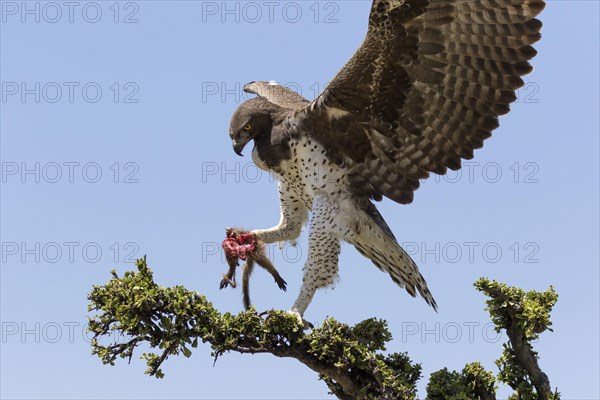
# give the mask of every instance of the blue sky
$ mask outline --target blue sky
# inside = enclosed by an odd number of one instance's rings
[[[252,80],[279,80],[312,99],[350,57],[365,35],[370,1],[333,2],[204,2],[198,1],[72,2],[1,2],[1,213],[1,397],[11,398],[331,399],[314,373],[296,361],[260,356],[226,355],[214,367],[207,347],[198,348],[191,359],[170,359],[165,366],[165,380],[145,377],[141,359],[108,367],[92,356],[85,332],[87,294],[93,285],[108,281],[110,269],[133,269],[132,259],[146,255],[160,285],[182,284],[204,294],[222,311],[241,311],[241,292],[217,290],[225,264],[217,248],[228,225],[263,228],[275,225],[279,216],[275,182],[232,151],[227,132],[230,115],[245,97],[240,86]],[[430,373],[446,366],[456,370],[477,359],[493,372],[504,340],[491,330],[483,298],[471,285],[481,275],[528,289],[544,290],[553,284],[561,297],[553,313],[554,333],[545,333],[536,345],[542,367],[566,399],[599,399],[599,306],[598,3],[594,1],[550,1],[541,18],[545,24],[534,69],[510,114],[501,119],[501,127],[459,175],[433,178],[423,184],[411,206],[401,206],[385,200],[379,207],[395,234],[417,261],[441,309],[437,315],[420,299],[412,299],[348,245],[343,247],[337,287],[317,294],[305,317],[317,324],[329,315],[350,324],[374,316],[386,319],[395,338],[388,351],[406,351],[423,366],[422,394]],[[306,247],[306,232],[297,248],[273,249],[271,253],[290,290],[282,294],[267,274],[259,270],[252,281],[253,301],[259,310],[290,307],[298,293]]]

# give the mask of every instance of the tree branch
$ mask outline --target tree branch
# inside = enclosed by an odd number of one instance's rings
[[[507,334],[512,345],[514,353],[518,361],[525,369],[530,377],[538,395],[540,400],[546,400],[551,398],[552,392],[549,381],[548,376],[543,372],[539,366],[536,353],[531,348],[527,342],[523,340],[522,333],[517,324],[513,322],[507,329]]]
[[[532,394],[532,384],[539,400],[548,400],[558,398],[558,393],[553,393],[550,385],[549,378],[540,368],[537,354],[533,349],[531,341],[537,339],[542,332],[550,329],[551,324],[549,315],[558,298],[552,287],[547,291],[543,292],[526,291],[485,279],[480,279],[475,285],[478,289],[488,295],[491,299],[485,302],[498,331],[505,328],[509,341],[509,345],[505,345],[504,355],[496,362],[501,368],[500,379],[507,383],[520,394]]]
[[[170,355],[184,354],[188,358],[199,341],[211,343],[215,359],[230,351],[242,353],[270,353],[278,357],[295,358],[319,374],[333,393],[341,399],[414,399],[416,394],[415,385],[420,376],[420,366],[412,364],[406,355],[395,354],[389,363],[378,351],[383,350],[385,341],[391,338],[385,322],[372,319],[351,327],[331,319],[324,321],[323,326],[306,333],[296,317],[281,311],[271,311],[262,319],[253,308],[236,316],[219,313],[205,297],[180,287],[164,288],[156,284],[144,258],[137,263],[138,272],[128,272],[121,278],[116,275],[104,286],[95,286],[89,296],[90,303],[89,310],[98,312],[90,318],[89,330],[95,334],[92,342],[93,352],[105,363],[113,364],[117,357],[130,358],[135,348],[143,343],[162,350],[161,356],[152,353],[143,355],[148,365],[147,374],[160,378],[164,376],[161,367]],[[134,339],[123,343],[101,344],[114,330]]]

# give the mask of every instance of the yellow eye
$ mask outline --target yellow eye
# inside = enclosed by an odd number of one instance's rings
[[[252,129],[252,125],[250,124],[246,124],[248,125],[245,125],[243,129],[246,131],[250,131]]]

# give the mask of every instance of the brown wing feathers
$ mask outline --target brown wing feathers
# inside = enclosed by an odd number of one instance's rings
[[[426,21],[424,31],[439,31],[441,35],[430,33],[422,34],[422,40],[442,41],[444,50],[438,53],[422,55],[425,66],[430,59],[445,66],[434,68],[444,73],[442,82],[417,84],[411,95],[421,98],[427,111],[424,135],[428,142],[436,146],[441,155],[441,164],[423,165],[426,169],[444,173],[446,168],[460,169],[460,158],[469,159],[473,157],[473,150],[483,146],[483,142],[499,126],[497,116],[508,113],[510,103],[516,99],[514,91],[524,84],[520,76],[531,72],[532,68],[528,61],[537,53],[530,45],[539,39],[540,23],[531,19],[543,9],[544,3],[540,1],[504,0],[453,1],[452,22],[431,27]],[[411,141],[422,148],[427,144],[417,139]],[[461,32],[455,35],[446,32]]]
[[[498,116],[510,111],[509,105],[516,99],[515,91],[523,85],[522,76],[532,71],[529,61],[537,54],[532,46],[540,37],[541,22],[533,18],[546,6],[542,0],[376,0],[373,4],[367,38],[355,55],[310,108],[313,116],[332,108],[350,113],[336,119],[329,118],[328,124],[335,129],[342,124],[354,127],[344,137],[346,142],[370,140],[371,151],[344,160],[352,172],[357,192],[366,193],[377,199],[383,195],[401,203],[410,203],[421,178],[426,178],[430,172],[444,173],[449,169],[460,169],[462,159],[469,159],[498,126]],[[322,128],[316,137],[334,152],[340,151],[339,136],[334,141]]]

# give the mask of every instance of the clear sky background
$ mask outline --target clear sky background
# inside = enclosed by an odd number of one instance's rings
[[[226,265],[217,248],[228,225],[265,229],[279,222],[277,187],[268,176],[234,154],[227,134],[230,115],[245,97],[240,87],[251,80],[276,80],[297,89],[311,100],[356,50],[366,31],[370,1],[363,1],[243,2],[160,1],[47,3],[2,1],[1,50],[2,265],[1,270],[1,397],[8,398],[328,399],[327,388],[312,371],[294,360],[232,354],[222,357],[214,367],[208,346],[198,348],[191,359],[173,358],[164,365],[165,380],[146,377],[141,359],[106,367],[90,353],[89,339],[85,335],[87,295],[93,285],[107,282],[112,267],[121,272],[134,268],[132,260],[145,254],[161,285],[181,284],[205,294],[220,311],[241,312],[241,291],[217,290]],[[423,366],[422,395],[430,373],[445,367],[457,369],[477,359],[493,372],[505,338],[493,333],[482,296],[471,284],[482,275],[528,289],[544,290],[553,284],[561,297],[552,315],[554,333],[545,333],[536,345],[542,366],[565,399],[599,399],[599,284],[598,1],[550,1],[541,18],[545,25],[534,69],[510,114],[501,119],[501,127],[462,173],[428,180],[416,194],[415,204],[404,206],[384,201],[379,208],[394,232],[417,261],[441,309],[437,315],[420,299],[413,299],[349,246],[343,246],[339,281],[335,289],[318,293],[305,316],[318,325],[328,315],[351,324],[373,316],[386,319],[395,338],[388,351],[406,351]],[[275,262],[290,288],[281,293],[267,273],[257,270],[251,285],[257,309],[289,309],[298,293],[306,250],[306,231],[297,248],[272,249]]]

